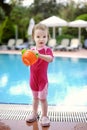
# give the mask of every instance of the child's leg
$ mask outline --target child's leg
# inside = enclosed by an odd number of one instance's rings
[[[43,90],[41,91],[39,91],[38,99],[39,98],[40,99],[42,111],[42,116],[47,116],[48,107],[47,98],[48,88],[48,84],[47,82]]]
[[[39,101],[38,98],[33,98],[33,114],[36,115],[37,114]]]
[[[41,91],[39,93],[39,98],[41,102],[42,113],[42,117],[40,121],[41,121],[42,126],[49,126],[50,125],[50,121],[48,117],[47,116],[48,109],[47,96],[48,88],[48,84],[46,84],[45,88]]]
[[[43,116],[47,116],[48,104],[46,99],[44,99],[39,101],[41,101],[42,115]]]
[[[47,100],[45,99],[43,100],[41,100],[42,113],[42,115],[41,122],[42,126],[50,126],[50,121],[48,117],[47,116],[48,107]]]
[[[37,113],[39,101],[38,98],[33,98],[33,104],[32,105],[33,109],[33,113],[29,115],[29,117],[25,120],[30,123],[31,122],[33,122],[37,120],[38,118],[38,114]]]

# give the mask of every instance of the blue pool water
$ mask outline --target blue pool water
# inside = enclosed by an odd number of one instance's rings
[[[51,63],[50,63],[48,71],[49,83],[48,100],[48,104],[51,105],[64,105],[83,106],[87,106],[87,59],[66,58],[62,57],[63,58],[58,57],[55,57],[53,62]],[[27,67],[22,63],[20,55],[1,54],[0,55],[0,103],[8,103],[27,104],[32,104],[32,96],[31,91],[29,87],[29,67]]]

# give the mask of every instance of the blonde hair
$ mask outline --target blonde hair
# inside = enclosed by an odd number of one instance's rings
[[[47,26],[43,24],[36,24],[33,29],[32,32],[32,38],[34,41],[34,36],[35,30],[39,29],[45,31],[47,31],[48,35],[48,39],[49,41],[50,37],[49,31]]]

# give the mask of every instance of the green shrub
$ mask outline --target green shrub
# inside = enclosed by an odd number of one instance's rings
[[[79,16],[75,19],[78,20],[79,19],[87,21],[87,14],[83,14]]]
[[[57,36],[57,38],[56,39],[58,44],[60,44],[62,39],[69,38],[67,39],[72,39],[73,37],[73,36],[68,34],[65,34]]]

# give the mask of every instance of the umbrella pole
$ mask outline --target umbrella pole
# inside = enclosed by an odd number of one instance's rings
[[[79,40],[79,44],[81,44],[81,28],[79,26],[79,32],[78,36]]]
[[[53,27],[53,37],[55,40],[55,27]]]

